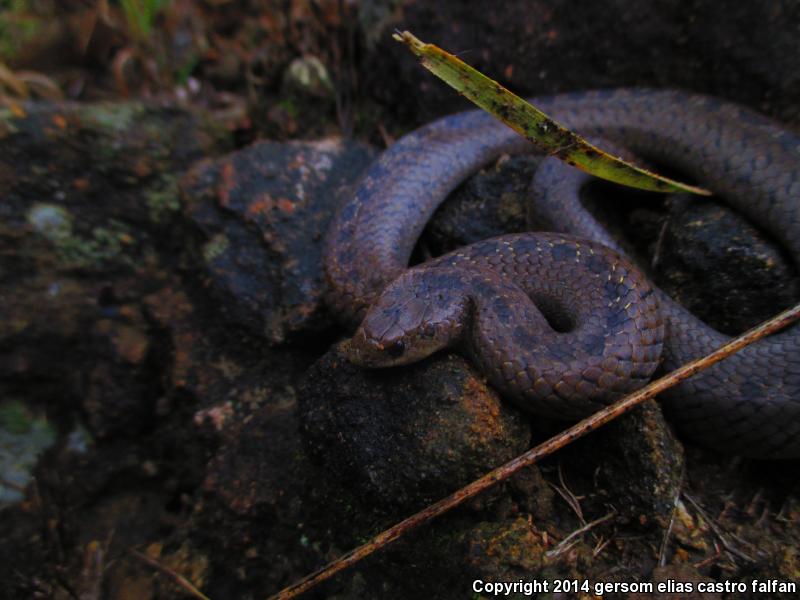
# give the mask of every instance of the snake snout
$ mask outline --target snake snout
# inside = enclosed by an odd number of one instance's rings
[[[467,297],[455,290],[441,291],[441,286],[435,286],[439,291],[433,292],[428,278],[440,277],[441,273],[411,272],[394,281],[370,308],[349,344],[348,355],[352,363],[371,368],[407,365],[421,360],[441,350],[454,345],[459,338],[466,318],[468,303]]]
[[[402,337],[392,338],[378,337],[371,333],[369,329],[362,324],[358,329],[351,340],[345,345],[345,352],[349,361],[361,367],[376,368],[398,366],[412,363],[425,357],[407,353],[410,344]]]

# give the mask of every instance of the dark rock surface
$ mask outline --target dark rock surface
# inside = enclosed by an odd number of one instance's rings
[[[139,305],[141,298],[159,287],[168,276],[167,266],[175,262],[172,232],[179,204],[176,181],[179,172],[200,156],[212,154],[227,146],[227,135],[202,114],[130,102],[117,105],[30,105],[0,112],[0,212],[0,307],[3,317],[0,327],[0,378],[11,390],[21,385],[30,401],[38,401],[57,413],[70,413],[79,404],[94,435],[135,434],[149,425],[160,383],[154,363],[160,353]]]
[[[232,416],[222,435],[223,442],[207,466],[203,487],[206,499],[203,509],[195,514],[186,531],[199,547],[213,548],[225,555],[238,557],[235,566],[219,560],[210,578],[207,590],[214,597],[239,597],[252,589],[275,589],[287,583],[294,573],[311,569],[322,560],[331,542],[326,531],[327,512],[314,512],[323,501],[320,495],[322,488],[301,447],[302,441],[298,434],[297,405],[292,394],[287,394],[282,401],[248,411],[247,418]],[[269,569],[262,568],[265,555],[272,561]]]
[[[532,176],[540,159],[532,155],[520,155],[503,158],[491,167],[470,178],[455,190],[436,212],[426,229],[424,239],[434,254],[443,254],[461,246],[502,234],[529,231],[526,222],[526,199]]]
[[[331,475],[374,497],[376,502],[410,509],[419,508],[448,494],[524,451],[531,441],[526,420],[517,410],[502,402],[461,357],[441,356],[408,368],[365,372],[351,364],[336,349],[324,356],[306,373],[299,392],[304,434],[312,453]]]
[[[142,547],[150,557],[190,575],[201,585],[213,572],[206,552],[189,544],[186,532],[174,533],[205,479],[215,481],[208,463],[225,434],[264,406],[277,410],[293,397],[292,384],[310,361],[302,350],[272,352],[263,338],[248,334],[246,324],[223,323],[206,294],[184,281],[178,272],[187,264],[185,228],[180,224],[178,178],[194,159],[213,156],[228,146],[227,134],[199,113],[136,103],[77,107],[37,105],[0,113],[0,165],[3,221],[0,231],[0,301],[3,317],[0,327],[0,384],[4,398],[20,398],[53,421],[59,435],[56,444],[38,464],[32,501],[4,508],[0,568],[10,597],[62,593],[53,570],[66,569],[73,593],[94,598],[99,585],[112,597],[174,594],[169,586],[154,582],[152,570],[127,552],[127,547]],[[162,542],[173,533],[176,544],[165,549]],[[297,442],[296,426],[289,431]]]
[[[216,296],[220,312],[228,316],[231,322],[246,325],[255,333],[277,343],[294,333],[323,328],[321,248],[323,236],[339,200],[373,156],[371,148],[357,143],[328,140],[285,144],[261,142],[214,162],[200,164],[187,175],[182,184],[186,217],[202,231],[198,254],[209,289]]]
[[[663,236],[658,246],[659,258],[655,268],[660,286],[685,307],[722,332],[736,334],[771,317],[779,310],[791,306],[800,299],[800,282],[797,271],[777,244],[742,217],[719,204],[685,201],[670,212],[665,223]]]
[[[582,577],[614,559],[610,554],[594,560],[591,540],[603,539],[603,532],[561,543],[572,531],[585,527],[608,533],[614,524],[646,544],[657,544],[667,530],[682,483],[683,453],[657,405],[650,404],[586,438],[540,468],[529,468],[501,486],[470,502],[468,515],[462,509],[444,518],[447,526],[435,523],[362,567],[365,579],[400,594],[421,594],[420,579],[449,598],[453,581],[516,580],[544,569],[552,577]],[[316,471],[325,475],[314,486],[335,486],[339,491],[326,495],[336,540],[352,539],[365,523],[394,523],[525,450],[530,433],[525,421],[511,405],[500,401],[464,360],[454,355],[439,356],[411,367],[371,371],[354,368],[335,347],[308,370],[298,390],[301,430]],[[624,545],[627,565],[618,576],[623,580],[636,576],[638,544]],[[598,525],[586,525],[597,518]]]
[[[683,483],[684,456],[682,447],[669,426],[656,402],[649,402],[566,449],[562,461],[573,463],[572,476],[580,487],[574,491],[581,496],[586,495],[585,507],[597,513],[611,509],[617,516],[617,522],[633,529],[666,531],[669,527],[675,504]],[[637,475],[633,478],[628,477],[632,473]]]
[[[668,0],[594,2],[565,0],[553,2],[517,0],[503,3],[502,10],[486,10],[485,5],[462,0],[432,3],[410,0],[399,2],[391,18],[380,20],[380,31],[372,31],[371,39],[378,39],[365,60],[366,90],[403,120],[417,125],[468,104],[419,66],[410,53],[390,38],[392,29],[409,30],[423,41],[433,43],[454,54],[523,96],[596,88],[629,86],[678,87],[712,94],[757,107],[785,121],[800,123],[800,114],[796,100],[800,92],[800,56],[794,51],[800,7],[791,0],[770,3],[742,2],[722,10],[715,0],[697,0],[689,4]]]

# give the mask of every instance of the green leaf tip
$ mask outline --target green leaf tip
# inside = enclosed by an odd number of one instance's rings
[[[686,192],[706,196],[712,194],[708,190],[676,181],[648,171],[613,156],[586,141],[495,81],[487,77],[463,61],[432,44],[424,43],[407,31],[395,31],[392,38],[406,45],[420,60],[422,65],[475,104],[525,137],[545,153],[556,156],[569,164],[600,178],[639,189],[660,192]]]

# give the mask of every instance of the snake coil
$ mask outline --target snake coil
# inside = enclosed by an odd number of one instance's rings
[[[569,418],[580,416],[646,382],[660,359],[668,371],[711,351],[730,339],[699,320],[647,281],[580,204],[576,195],[585,176],[551,159],[545,160],[535,178],[539,203],[556,233],[521,234],[482,241],[409,270],[408,262],[415,243],[435,209],[460,182],[501,155],[528,151],[529,143],[489,116],[475,111],[445,117],[408,134],[381,155],[362,178],[352,198],[340,208],[326,240],[325,265],[330,307],[352,324],[361,323],[350,345],[350,360],[370,367],[410,363],[446,346],[459,346],[476,362],[495,386],[526,409]],[[536,98],[533,103],[578,133],[612,140],[640,155],[676,167],[694,178],[779,240],[800,266],[800,137],[748,109],[712,98],[675,91],[625,89]],[[723,451],[767,458],[800,457],[800,328],[795,327],[757,343],[664,394],[665,405],[678,427],[694,440]]]

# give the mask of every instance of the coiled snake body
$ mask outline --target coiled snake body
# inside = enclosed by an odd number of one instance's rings
[[[325,266],[330,306],[352,324],[362,321],[347,350],[352,361],[369,367],[411,363],[447,346],[460,347],[477,363],[494,385],[528,411],[569,418],[579,417],[644,384],[660,361],[668,371],[721,345],[729,338],[709,327],[649,283],[580,204],[576,193],[586,176],[550,158],[544,161],[535,178],[539,206],[556,233],[517,234],[479,242],[410,269],[407,265],[415,243],[434,210],[461,181],[502,154],[530,151],[529,143],[485,113],[467,112],[440,119],[400,139],[369,168],[353,196],[336,215],[326,242]],[[752,111],[711,98],[679,92],[632,89],[535,98],[533,102],[557,120],[583,134],[609,139],[645,157],[678,167],[777,238],[800,265],[800,138]],[[796,327],[751,346],[662,396],[679,428],[698,442],[729,452],[769,458],[800,457],[800,328]]]

